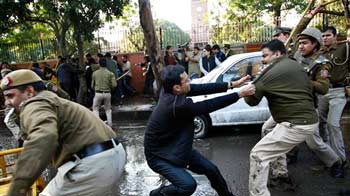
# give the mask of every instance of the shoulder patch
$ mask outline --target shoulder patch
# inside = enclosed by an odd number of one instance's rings
[[[330,75],[329,74],[328,70],[327,70],[324,69],[320,71],[320,74],[322,78],[326,78]]]

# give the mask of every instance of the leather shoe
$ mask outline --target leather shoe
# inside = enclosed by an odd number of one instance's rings
[[[330,169],[330,175],[335,178],[344,178],[344,169],[342,164],[340,160],[339,160],[333,164]]]

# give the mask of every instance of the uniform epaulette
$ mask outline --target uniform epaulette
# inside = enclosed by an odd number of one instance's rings
[[[323,55],[319,55],[317,58],[316,60],[315,58],[314,64],[332,64],[331,61],[324,56]]]

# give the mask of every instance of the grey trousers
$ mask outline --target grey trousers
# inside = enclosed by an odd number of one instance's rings
[[[343,110],[346,104],[346,99],[345,95],[344,88],[330,88],[326,95],[319,95],[318,98],[319,103],[318,107],[320,124],[320,133],[324,141],[329,141],[331,147],[344,162],[346,159],[346,154],[345,150],[343,137],[340,122]]]
[[[118,181],[123,173],[126,160],[126,154],[121,143],[116,146],[114,142],[114,148],[82,159],[78,159],[75,161],[70,161],[59,167],[56,175],[39,195],[40,196],[81,196],[96,196],[98,195],[111,196],[115,195]]]

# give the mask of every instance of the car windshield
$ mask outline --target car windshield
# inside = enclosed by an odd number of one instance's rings
[[[217,82],[226,82],[239,80],[240,78],[244,76],[249,75],[253,78],[250,79],[254,80],[260,73],[262,69],[261,57],[260,55],[258,56],[252,56],[243,58],[237,62],[232,65],[218,77]]]

